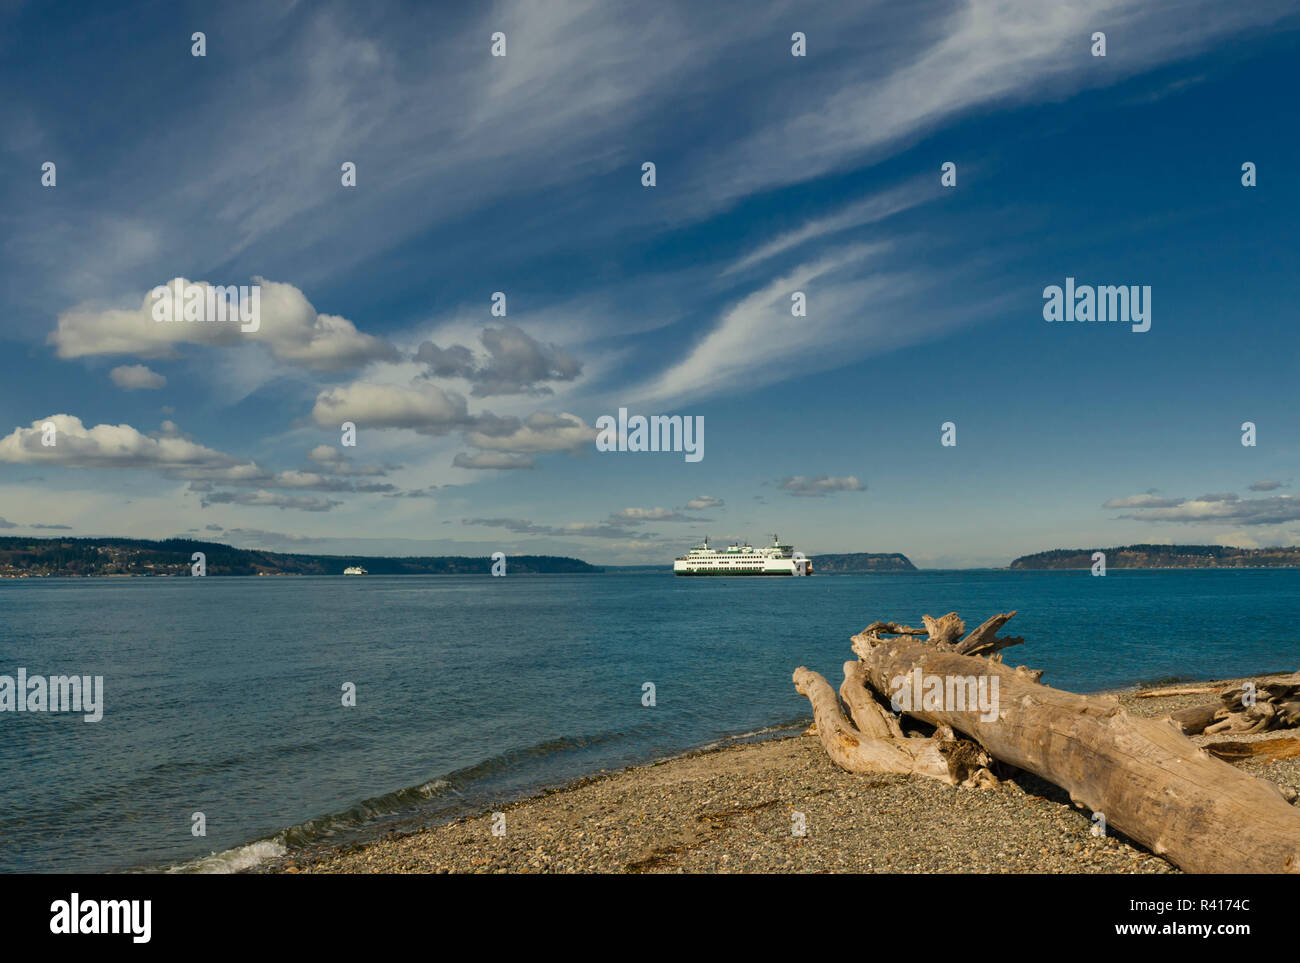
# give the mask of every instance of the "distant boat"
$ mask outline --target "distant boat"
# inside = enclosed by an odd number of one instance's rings
[[[344,569],[343,575],[348,576],[354,576],[367,575],[369,571],[359,566],[351,566]]]

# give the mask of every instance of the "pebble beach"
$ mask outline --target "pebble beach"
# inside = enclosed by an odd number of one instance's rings
[[[804,734],[701,751],[648,765],[594,775],[564,787],[450,822],[392,834],[364,844],[292,854],[263,867],[263,871],[286,873],[803,873],[1176,873],[1172,864],[1118,835],[1093,836],[1090,815],[1072,806],[1063,790],[1021,771],[991,789],[966,789],[912,776],[848,773],[831,763],[816,736]],[[1140,698],[1133,690],[1115,693],[1131,714],[1155,717],[1214,698],[1202,693]],[[1300,791],[1300,756],[1274,760],[1246,759],[1233,765],[1292,791]],[[1232,742],[1300,737],[1295,731],[1232,737]],[[1192,737],[1198,745],[1224,742],[1226,737]]]

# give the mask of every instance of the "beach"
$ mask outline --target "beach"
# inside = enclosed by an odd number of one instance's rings
[[[711,873],[743,872],[969,873],[1176,873],[1173,865],[1113,832],[1104,837],[1093,836],[1091,815],[1072,806],[1062,789],[1021,771],[991,789],[960,788],[913,776],[851,774],[832,765],[817,738],[806,734],[701,751],[656,763],[587,777],[562,788],[447,823],[389,835],[364,844],[292,854],[263,867],[263,871],[289,873]],[[1115,694],[1131,714],[1151,717],[1214,700],[1204,692],[1143,698],[1133,689]],[[1300,791],[1300,756],[1270,761],[1247,759],[1234,765],[1292,791]],[[1196,744],[1300,738],[1295,730],[1244,736],[1191,737]],[[1211,683],[1224,688],[1239,679]]]

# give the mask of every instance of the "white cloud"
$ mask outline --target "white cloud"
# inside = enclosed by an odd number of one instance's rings
[[[241,465],[238,459],[174,434],[151,437],[126,424],[114,425],[100,424],[88,429],[77,417],[66,414],[54,414],[33,422],[29,428],[16,428],[7,436],[0,438],[0,461],[12,463],[42,463],[84,468],[138,468],[173,469],[198,468],[233,471],[246,470],[249,465]],[[54,444],[48,447],[42,443],[47,434],[44,425],[52,423]]]
[[[164,387],[167,379],[162,375],[155,372],[143,365],[117,366],[110,371],[110,377],[113,383],[124,390],[155,390]]]
[[[219,492],[208,493],[202,496],[201,502],[204,507],[215,504],[233,504],[246,506],[271,507],[282,509],[292,509],[311,512],[326,512],[343,503],[338,501],[311,497],[288,495],[278,492],[259,489],[253,491]]]
[[[480,452],[471,454],[462,452],[456,454],[453,460],[453,467],[476,470],[487,469],[512,470],[519,469],[532,469],[535,465],[533,456],[529,454],[515,454],[504,452]]]
[[[1233,493],[1211,493],[1188,499],[1162,499],[1152,503],[1135,505],[1132,513],[1119,516],[1123,518],[1152,522],[1202,524],[1227,523],[1251,526],[1277,526],[1300,522],[1300,497],[1292,495],[1281,495],[1253,498],[1242,498]],[[1127,507],[1109,502],[1103,507]],[[1132,501],[1132,499],[1118,499],[1115,503]]]
[[[82,305],[60,314],[48,340],[62,359],[107,355],[134,355],[144,357],[175,357],[180,346],[231,347],[249,343],[264,344],[276,360],[318,371],[340,370],[379,360],[398,360],[398,350],[387,341],[359,332],[353,323],[339,316],[318,313],[301,291],[292,285],[255,278],[254,282],[260,286],[260,315],[255,331],[252,324],[241,325],[237,317],[228,321],[154,320],[155,299],[147,292],[138,308],[101,310]],[[191,283],[206,293],[215,291],[212,284],[175,278],[165,284],[182,284],[185,291]]]
[[[693,510],[698,510],[716,507],[720,507],[724,505],[724,501],[720,498],[708,495],[700,495],[686,503],[686,508]]]
[[[521,421],[517,419],[495,419],[490,430],[484,430],[492,416],[486,415],[475,430],[466,431],[465,439],[478,448],[494,451],[528,453],[563,451],[575,451],[593,443],[598,432],[575,414],[536,412]]]
[[[644,385],[627,391],[627,395],[649,401],[720,393],[742,385],[753,388],[797,374],[805,364],[824,367],[849,363],[882,325],[870,319],[872,301],[888,294],[897,295],[906,285],[899,279],[878,275],[862,281],[861,262],[888,249],[886,245],[852,245],[798,267],[738,301],[724,313],[716,326],[681,360]],[[792,294],[801,291],[806,295],[806,317],[792,316]],[[921,337],[927,325],[917,324],[910,327],[909,336]],[[834,343],[833,353],[824,349]]]
[[[366,428],[407,428],[423,434],[439,435],[471,423],[464,397],[427,383],[407,387],[366,382],[354,382],[320,392],[313,407],[312,418],[319,427],[337,429],[344,422],[354,422],[360,431]]]
[[[809,497],[823,497],[837,492],[848,491],[861,491],[866,489],[866,485],[861,482],[854,476],[832,477],[823,475],[811,478],[802,476],[788,476],[780,481],[776,486],[792,496]]]
[[[767,242],[729,266],[722,272],[724,276],[743,271],[757,264],[816,239],[829,236],[853,228],[880,221],[938,196],[938,179],[933,177],[928,180],[916,179],[907,184],[884,191],[848,205],[833,214],[810,221]]]

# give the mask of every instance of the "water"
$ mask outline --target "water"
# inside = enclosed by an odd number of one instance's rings
[[[1300,570],[1113,571],[1103,579],[1081,572],[956,572],[793,579],[675,579],[668,573],[486,577],[458,576],[25,580],[0,582],[0,673],[103,675],[106,707],[101,723],[85,724],[80,715],[0,712],[0,871],[113,871],[175,867],[204,870],[239,868],[298,845],[371,834],[401,819],[453,815],[592,772],[677,753],[735,735],[800,723],[810,712],[789,678],[804,663],[839,684],[849,636],[877,618],[919,623],[921,615],[959,611],[971,626],[1000,611],[1020,611],[1004,632],[1028,639],[1004,657],[1046,670],[1044,682],[1082,692],[1171,677],[1221,677],[1300,667]],[[342,706],[342,685],[356,684],[357,707]],[[190,833],[195,811],[206,815],[206,838]],[[656,707],[641,705],[646,681],[656,684]]]

